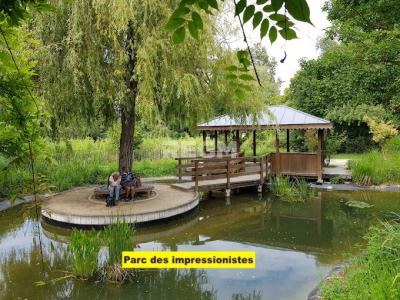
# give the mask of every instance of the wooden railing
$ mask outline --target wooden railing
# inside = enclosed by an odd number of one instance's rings
[[[240,176],[253,175],[260,175],[258,176],[261,186],[265,181],[271,171],[271,155],[244,157],[233,157],[229,155],[223,157],[201,158],[177,158],[178,162],[178,177],[180,180],[185,176],[190,177],[195,183],[195,190],[198,191],[199,187],[199,182],[207,180],[211,181],[216,180],[215,183],[219,185],[225,185],[225,190],[230,190],[233,178]]]

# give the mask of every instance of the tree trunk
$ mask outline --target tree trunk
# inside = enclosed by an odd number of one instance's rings
[[[132,168],[134,144],[134,137],[136,110],[136,102],[138,91],[138,83],[134,75],[135,75],[137,60],[135,42],[136,42],[134,32],[133,24],[129,21],[128,28],[126,35],[125,47],[128,58],[127,66],[126,83],[129,89],[129,93],[127,97],[126,102],[121,105],[121,133],[120,138],[119,161],[119,169],[121,169],[124,165],[130,169]]]

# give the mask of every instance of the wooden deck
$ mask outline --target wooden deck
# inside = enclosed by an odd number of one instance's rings
[[[230,185],[231,189],[243,187],[256,186],[260,185],[260,176],[257,174],[252,174],[250,175],[246,175],[234,177],[230,179]],[[218,179],[206,180],[198,182],[198,191],[225,190],[227,185],[227,178],[220,178]],[[195,181],[187,181],[189,182],[184,182],[172,184],[171,186],[178,189],[185,190],[194,190],[196,185]],[[267,175],[264,171],[264,177]]]
[[[271,176],[279,174],[297,177],[301,177],[318,179],[322,178],[322,166],[321,157],[316,153],[298,153],[300,152],[272,153],[261,156],[255,156],[245,157],[242,151],[225,155],[221,154],[216,157],[191,157],[177,158],[178,177],[180,182],[172,185],[172,187],[183,190],[207,191],[220,190],[226,191],[226,195],[230,196],[230,190],[239,188],[252,186],[257,187],[261,192],[263,184],[269,180]],[[189,178],[189,181],[182,182],[181,178]]]

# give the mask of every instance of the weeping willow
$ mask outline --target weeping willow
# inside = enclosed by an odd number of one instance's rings
[[[204,16],[204,29],[198,40],[188,37],[183,45],[172,44],[169,33],[163,27],[177,4],[177,0],[164,1],[148,0],[77,0],[73,1],[51,0],[54,10],[50,13],[38,14],[31,23],[31,28],[42,44],[41,50],[37,52],[39,85],[38,92],[43,98],[52,117],[53,128],[69,126],[79,127],[83,122],[89,126],[106,126],[126,113],[150,122],[162,122],[168,126],[174,126],[180,128],[192,128],[200,121],[223,112],[240,115],[258,112],[262,109],[264,102],[258,89],[254,88],[245,101],[234,100],[232,92],[224,79],[224,69],[235,61],[233,54],[219,45],[214,35],[216,23],[212,17]],[[121,148],[124,132],[131,130],[127,123],[134,123],[136,119],[122,120],[121,135]]]

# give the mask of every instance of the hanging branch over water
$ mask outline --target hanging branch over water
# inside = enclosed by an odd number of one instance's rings
[[[262,87],[262,86],[257,70],[252,53],[249,45],[242,21],[240,15],[237,15],[240,25],[244,41],[245,42],[247,46],[247,50],[249,54],[250,58],[253,68],[257,81],[260,87]],[[236,8],[236,0],[233,0],[235,6]]]

